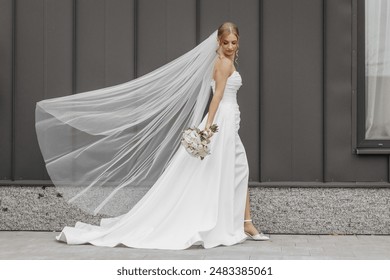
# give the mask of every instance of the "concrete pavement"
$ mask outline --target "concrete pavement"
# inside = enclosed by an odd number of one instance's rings
[[[248,240],[243,243],[228,247],[222,246],[209,249],[204,249],[197,245],[185,250],[162,250],[136,249],[119,246],[114,248],[98,247],[91,245],[69,245],[55,240],[56,232],[24,231],[0,231],[0,259],[5,260],[25,259],[68,260],[75,259],[79,260],[86,259],[112,260],[133,259],[142,260],[161,259],[257,259],[282,260],[286,259],[303,260],[315,259],[320,260],[329,259],[338,260],[342,259],[351,260],[390,260],[390,235],[282,235],[270,234],[271,240],[259,242]]]

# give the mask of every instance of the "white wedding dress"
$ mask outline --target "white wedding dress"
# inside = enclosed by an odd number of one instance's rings
[[[219,126],[219,131],[212,136],[210,145],[211,154],[203,160],[191,157],[181,145],[167,167],[152,187],[140,201],[127,213],[113,218],[105,218],[101,220],[100,226],[77,222],[75,227],[65,227],[55,239],[71,244],[83,244],[88,243],[98,246],[112,247],[122,244],[129,247],[140,248],[171,249],[176,250],[188,248],[192,245],[203,245],[204,249],[222,245],[231,245],[242,242],[247,238],[244,232],[244,215],[248,182],[248,165],[245,150],[238,134],[240,119],[240,113],[236,97],[238,90],[242,84],[241,75],[235,70],[227,81],[224,93],[213,122]],[[207,118],[207,114],[199,126],[200,130],[204,128]],[[215,92],[215,82],[211,81],[211,86]]]

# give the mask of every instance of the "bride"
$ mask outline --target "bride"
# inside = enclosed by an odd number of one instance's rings
[[[39,144],[51,179],[64,194],[68,201],[94,213],[108,213],[116,216],[101,219],[100,226],[79,222],[73,227],[66,226],[55,239],[71,244],[83,244],[88,243],[98,246],[114,247],[120,244],[135,248],[174,249],[185,249],[195,244],[208,248],[220,245],[233,245],[250,238],[254,240],[269,240],[268,236],[258,232],[252,223],[250,215],[248,184],[248,163],[243,145],[238,134],[240,118],[236,95],[242,84],[241,76],[235,68],[239,44],[239,32],[237,26],[230,22],[225,22],[208,38],[188,53],[150,73],[127,83],[111,87],[64,97],[49,99],[38,102],[36,110],[36,127]],[[202,160],[191,156],[179,142],[181,132],[191,124],[211,135],[209,146],[211,153]],[[211,85],[213,95],[207,114],[202,118]],[[214,124],[218,124],[219,131],[212,133],[210,128]]]

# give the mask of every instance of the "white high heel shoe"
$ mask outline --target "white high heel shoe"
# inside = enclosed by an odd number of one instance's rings
[[[255,235],[251,235],[250,233],[246,232],[245,233],[246,235],[253,240],[258,241],[266,241],[270,239],[270,238],[263,233],[261,231],[260,233]],[[252,222],[252,219],[248,219],[250,220],[244,220],[244,222]]]

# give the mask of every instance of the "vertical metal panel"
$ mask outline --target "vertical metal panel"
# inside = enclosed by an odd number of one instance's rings
[[[105,56],[106,63],[105,68],[106,82],[106,86],[118,84],[131,80],[134,76],[134,26],[134,0],[130,1],[126,0],[111,0],[106,2],[106,11],[105,40],[106,58]]]
[[[351,26],[352,22],[352,8],[350,0],[328,0],[326,4],[326,82],[325,102],[326,128],[325,142],[326,144],[326,168],[327,172],[325,176],[326,181],[387,181],[388,162],[387,156],[377,155],[353,155],[352,137],[357,137],[352,132],[351,126],[352,120],[351,115],[352,111],[351,107],[352,91],[351,74],[351,66],[352,30]]]
[[[134,54],[133,60],[134,64],[133,66],[134,78],[138,77],[138,61],[137,57],[138,51],[138,16],[139,4],[139,0],[132,0],[134,1],[133,10],[133,21],[134,27],[133,31],[134,35],[134,44],[133,46],[134,50],[133,54]]]
[[[72,54],[73,21],[72,17],[73,9],[73,0],[51,0],[49,1],[45,1],[46,17],[45,24],[45,44],[44,48],[45,52],[45,91],[41,93],[41,98],[43,99],[68,95],[72,94]]]
[[[15,49],[16,53],[15,68],[16,81],[15,92],[15,174],[15,180],[24,179],[41,179],[42,173],[42,167],[37,163],[41,157],[36,138],[35,131],[35,120],[34,115],[36,102],[40,100],[41,94],[44,90],[44,28],[45,17],[43,0],[38,1],[18,0],[16,3],[16,44]]]
[[[292,89],[293,93],[292,100],[292,176],[291,181],[323,181],[323,111],[322,107],[323,99],[323,63],[322,59],[323,49],[322,31],[323,32],[323,0],[295,0],[292,12],[293,19],[292,34],[293,39],[291,52],[292,58]]]
[[[250,181],[259,181],[259,117],[259,85],[258,81],[259,73],[259,66],[257,62],[259,58],[259,1],[254,0],[242,1],[221,1],[201,1],[200,6],[201,11],[200,16],[201,37],[204,38],[217,29],[223,22],[230,21],[234,22],[238,26],[240,33],[240,44],[238,64],[237,69],[242,77],[243,84],[238,93],[238,101],[240,108],[241,116],[241,120],[239,133],[246,150],[250,169]]]
[[[106,84],[105,77],[105,0],[85,0],[81,1],[77,1],[76,19],[77,25],[76,40],[77,44],[76,49],[76,54],[77,58],[76,65],[76,92],[82,92],[105,87]]]
[[[204,0],[200,0],[200,20],[199,24],[200,28],[200,34],[201,40],[203,40],[219,27],[222,23],[226,21],[230,21],[235,22],[232,16],[231,12],[231,8],[232,0],[216,0],[210,1]]]
[[[263,1],[263,51],[262,58],[263,75],[261,116],[262,170],[262,181],[322,181],[322,38],[322,0],[310,0],[288,1],[278,0],[276,1]]]
[[[352,56],[351,74],[352,92],[352,124],[351,134],[357,136],[357,137],[352,137],[352,147],[357,147],[358,139],[358,134],[357,135],[358,127],[357,118],[360,118],[357,113],[359,103],[357,99],[358,82],[360,86],[366,82],[357,77],[361,75],[361,71],[365,73],[365,69],[360,69],[359,73],[357,65],[359,64],[357,54],[360,49],[360,44],[358,44],[358,31],[360,27],[361,28],[365,29],[364,9],[360,12],[360,7],[358,8],[357,0],[351,0],[352,16],[352,27],[351,34],[352,38],[351,42]],[[365,35],[363,31],[359,36],[363,36],[364,41]],[[361,3],[366,1],[364,0],[359,2]],[[359,10],[359,16],[357,15]],[[364,108],[363,112],[366,110]],[[363,77],[366,75],[362,75]]]
[[[13,68],[12,64],[13,46],[12,40],[13,36],[13,21],[12,17],[13,13],[13,9],[12,0],[0,0],[0,58],[2,67],[0,67],[0,130],[4,133],[0,139],[0,179],[5,180],[11,180],[12,152],[12,105],[12,93],[13,88],[12,81]]]
[[[137,70],[139,76],[147,73],[159,67],[190,50],[196,45],[196,15],[195,11],[196,7],[196,0],[177,0],[171,1],[163,0],[143,0],[138,2],[138,22],[137,63],[139,66]]]
[[[73,0],[51,0],[45,2],[45,18],[44,35],[45,39],[44,44],[44,78],[45,76],[44,92],[38,93],[41,99],[43,99],[68,95],[72,94],[73,88],[72,80],[73,76],[73,69],[72,58],[73,52],[72,48],[73,28]],[[42,168],[40,179],[51,180],[45,168],[43,158],[40,158],[37,162]],[[39,150],[39,146],[33,147]]]
[[[137,73],[139,77],[157,68],[167,62],[166,29],[166,0],[140,0],[138,3],[138,12],[137,45]]]
[[[263,1],[263,50],[261,66],[263,75],[261,89],[261,143],[262,181],[287,181],[291,180],[293,176],[292,156],[292,145],[293,141],[292,134],[293,123],[292,114],[293,110],[292,106],[293,90],[293,59],[292,55],[293,45],[293,16],[292,12],[293,6],[293,1],[274,0],[272,1]]]
[[[201,0],[195,0],[196,2],[195,14],[196,22],[196,44],[199,44],[200,42],[200,37],[201,21],[200,16],[201,4]]]
[[[166,31],[167,61],[170,61],[189,51],[196,46],[196,0],[170,0],[166,2]]]

